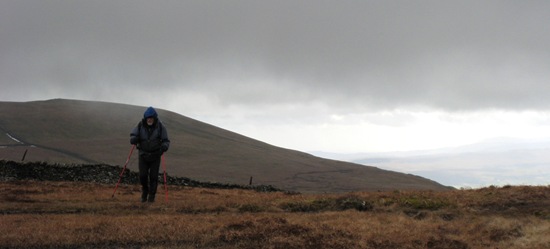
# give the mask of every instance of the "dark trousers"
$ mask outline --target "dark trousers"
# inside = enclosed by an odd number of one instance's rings
[[[145,195],[155,195],[157,191],[158,179],[159,170],[160,166],[161,158],[160,156],[151,158],[146,158],[140,154],[139,161],[139,174],[140,182],[142,186],[142,193]]]

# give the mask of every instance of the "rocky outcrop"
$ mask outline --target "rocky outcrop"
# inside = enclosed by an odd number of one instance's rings
[[[27,180],[50,181],[70,181],[93,182],[105,184],[116,184],[119,179],[123,168],[119,166],[114,166],[102,164],[90,165],[73,165],[51,164],[43,162],[34,162],[22,163],[11,161],[0,160],[0,181]],[[249,189],[261,192],[270,192],[283,191],[270,185],[243,185],[206,182],[197,181],[184,177],[172,177],[167,174],[166,181],[168,185],[174,185],[209,188],[228,189]],[[126,169],[121,179],[121,183],[128,184],[139,184],[139,177],[137,172]],[[159,181],[162,183],[164,179],[162,174],[159,174]]]

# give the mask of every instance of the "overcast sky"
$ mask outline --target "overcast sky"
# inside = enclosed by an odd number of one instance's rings
[[[0,101],[25,101],[61,98],[107,101],[163,108],[279,146],[304,151],[325,151],[345,153],[418,150],[470,144],[494,137],[540,138],[550,136],[550,14],[550,1],[439,1],[295,1],[204,1],[141,1],[137,0],[105,1],[0,0]]]

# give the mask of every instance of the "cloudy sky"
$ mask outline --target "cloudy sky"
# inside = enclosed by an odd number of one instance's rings
[[[107,101],[163,108],[282,147],[306,151],[324,151],[342,153],[421,150],[470,144],[496,137],[527,138],[550,137],[550,9],[550,1],[451,1],[430,0],[408,1],[256,1],[216,1],[198,0],[150,1],[130,0],[112,1],[0,0],[0,101],[24,101],[64,98]]]

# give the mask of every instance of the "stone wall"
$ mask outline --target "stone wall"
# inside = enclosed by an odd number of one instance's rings
[[[47,181],[71,181],[92,182],[106,184],[116,184],[119,179],[123,168],[119,166],[114,166],[102,164],[90,165],[73,165],[51,164],[43,162],[30,162],[22,163],[11,161],[0,160],[0,181],[30,180]],[[174,185],[209,188],[230,189],[250,189],[262,192],[269,192],[284,191],[269,185],[243,185],[209,182],[203,182],[197,181],[184,177],[173,177],[167,174],[166,180],[168,185]],[[126,169],[120,183],[127,184],[139,184],[139,180],[138,173],[130,170]],[[159,184],[163,184],[164,180],[162,173],[159,176]]]

